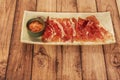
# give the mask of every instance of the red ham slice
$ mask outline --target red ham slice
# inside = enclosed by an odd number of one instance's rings
[[[48,42],[72,42],[76,41],[74,42],[85,41],[90,41],[94,42],[99,41],[103,41],[111,37],[112,36],[111,33],[110,33],[101,26],[100,25],[100,24],[96,17],[94,16],[90,16],[86,17],[86,19],[83,19],[79,17],[78,19],[74,18],[51,18],[50,20],[49,16],[46,22],[46,28],[42,37],[42,40]]]

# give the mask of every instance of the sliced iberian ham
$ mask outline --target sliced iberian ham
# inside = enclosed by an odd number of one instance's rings
[[[52,41],[59,42],[63,41],[61,42],[68,42],[66,41],[70,42],[73,42],[73,35],[72,37],[73,33],[72,23],[69,18],[62,18],[64,19],[58,18],[50,18],[52,19],[48,18],[46,22],[46,27],[43,37],[43,39],[41,40],[51,42]]]
[[[79,19],[73,18],[49,18],[48,16],[46,23],[46,28],[42,37],[42,40],[46,42],[73,42],[88,41],[95,42],[99,41],[103,42],[108,39],[113,38],[112,34],[106,30],[101,26],[99,22],[95,16],[89,16],[87,17],[85,18],[87,19],[83,19],[79,17],[77,18]]]
[[[62,33],[62,31],[59,27],[58,24],[53,20],[55,19],[49,19],[49,16],[46,22],[46,26],[45,31],[43,37],[43,41],[47,42],[46,41],[48,42],[55,41],[59,42],[63,39],[61,39],[63,31]]]
[[[57,20],[63,28],[64,36],[61,37],[63,38],[61,38],[63,42],[73,42],[73,31],[72,24],[69,18],[65,18],[63,19],[57,19]]]

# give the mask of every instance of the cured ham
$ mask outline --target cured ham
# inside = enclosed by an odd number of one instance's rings
[[[103,42],[109,39],[113,38],[112,34],[106,30],[103,26],[101,26],[99,22],[95,16],[90,16],[86,17],[85,19],[83,19],[79,17],[77,19],[75,18],[52,18],[48,17],[46,21],[46,27],[44,33],[42,37],[42,40],[45,42],[76,42],[85,41],[96,42],[100,41],[98,42]]]

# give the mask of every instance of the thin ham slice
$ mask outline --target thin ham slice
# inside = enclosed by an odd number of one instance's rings
[[[73,18],[49,18],[49,16],[46,22],[46,28],[42,37],[42,40],[48,42],[72,42],[87,41],[95,42],[98,41],[104,41],[112,36],[111,33],[110,33],[101,26],[99,22],[95,16],[90,16],[86,17],[86,19],[83,19],[79,17],[77,18],[79,19]]]

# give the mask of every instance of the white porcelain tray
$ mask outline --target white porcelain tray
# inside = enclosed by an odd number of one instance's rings
[[[22,25],[21,38],[21,42],[26,43],[35,44],[50,45],[96,45],[109,44],[117,42],[115,41],[115,37],[112,23],[111,19],[110,12],[101,12],[97,13],[99,12],[95,13],[66,13],[50,12],[39,12],[25,11],[24,13]],[[34,18],[41,16],[43,16],[44,20],[45,19],[49,16],[51,17],[66,18],[73,18],[71,17],[79,18],[77,17],[86,18],[88,16],[89,16],[92,15],[96,16],[96,17],[100,22],[100,24],[104,26],[105,29],[112,33],[113,37],[113,40],[109,40],[105,42],[77,42],[73,43],[69,42],[50,42],[46,43],[41,41],[40,37],[38,38],[36,38],[30,37],[27,31],[26,24],[29,19]]]

